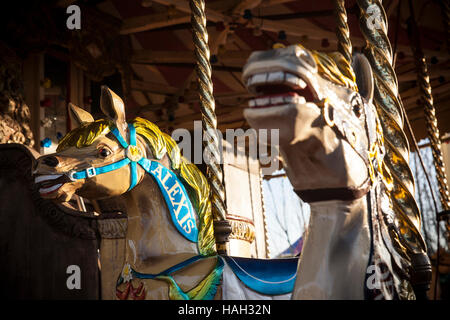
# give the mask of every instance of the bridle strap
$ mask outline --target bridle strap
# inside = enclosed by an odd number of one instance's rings
[[[371,181],[369,177],[361,186],[357,187],[328,188],[318,189],[294,190],[300,198],[304,201],[308,203],[323,201],[337,200],[346,201],[352,201],[361,198],[367,194],[371,187]]]
[[[127,150],[127,154],[125,158],[116,162],[104,166],[98,167],[91,167],[77,172],[73,171],[69,173],[69,177],[72,181],[89,178],[105,173],[117,170],[127,165],[130,165],[130,186],[128,190],[129,191],[135,187],[137,183],[137,164],[143,158],[141,155],[140,159],[133,159],[132,155],[130,159],[131,148],[137,148],[136,131],[132,124],[128,124],[129,131],[130,135],[130,141],[129,145],[122,136],[117,128],[113,128],[111,131],[118,141],[123,148]]]
[[[69,173],[69,178],[73,181],[81,179],[91,178],[100,174],[105,173],[119,169],[127,165],[131,162],[131,160],[127,158],[125,158],[121,160],[101,167],[90,167],[86,169],[76,172],[73,171]]]

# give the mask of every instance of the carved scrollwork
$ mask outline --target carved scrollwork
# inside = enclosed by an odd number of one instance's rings
[[[98,229],[102,239],[118,239],[125,238],[127,229],[127,222],[128,222],[127,218],[121,218],[119,219],[109,219],[101,220],[103,219],[98,220]]]
[[[255,228],[254,223],[250,220],[243,217],[232,215],[227,215],[227,219],[231,225],[231,233],[229,237],[230,239],[234,239],[243,240],[252,243],[255,238]]]
[[[0,171],[8,172],[8,174],[16,179],[22,179],[31,192],[31,197],[36,209],[34,212],[39,216],[46,220],[48,224],[60,232],[72,237],[91,240],[97,239],[97,218],[93,213],[87,212],[82,212],[58,205],[51,201],[41,198],[37,188],[33,181],[31,172],[32,170],[34,158],[29,149],[20,144],[2,144],[0,147]]]

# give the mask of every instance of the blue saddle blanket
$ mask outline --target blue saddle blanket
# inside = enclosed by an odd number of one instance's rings
[[[223,256],[227,263],[239,279],[249,288],[259,293],[269,295],[277,295],[286,294],[292,292],[295,284],[297,270],[298,258],[272,259],[258,259],[238,257]]]

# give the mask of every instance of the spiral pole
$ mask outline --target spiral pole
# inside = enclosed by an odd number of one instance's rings
[[[352,46],[350,38],[350,34],[347,19],[347,13],[345,7],[345,0],[334,0],[334,7],[336,26],[336,33],[338,41],[338,50],[345,58],[350,64],[352,60]]]
[[[204,137],[203,142],[204,151],[207,155],[207,176],[211,189],[211,193],[210,197],[211,201],[217,250],[219,254],[226,254],[226,243],[231,232],[231,226],[226,219],[225,194],[225,190],[223,184],[223,173],[220,164],[221,154],[219,148],[221,145],[216,131],[217,125],[217,120],[215,112],[215,103],[213,95],[213,86],[211,76],[210,53],[208,45],[208,35],[206,27],[205,0],[190,0],[191,16],[191,20],[196,60],[196,71],[199,87],[200,104],[202,115],[202,128]]]
[[[392,50],[387,33],[387,17],[380,0],[357,0],[360,11],[359,21],[360,29],[364,36],[366,43],[364,50],[373,70],[375,86],[374,101],[382,127],[385,141],[386,155],[384,160],[392,175],[394,184],[390,196],[394,210],[396,223],[398,231],[391,233],[391,238],[396,247],[397,253],[409,261],[411,265],[410,274],[410,281],[416,292],[426,292],[427,288],[429,259],[426,253],[426,245],[420,232],[421,226],[421,215],[414,197],[414,180],[409,164],[409,148],[407,139],[403,130],[403,117],[401,101],[399,97],[397,77],[392,66]]]
[[[411,17],[408,21],[408,33],[414,57],[417,73],[417,79],[421,94],[421,99],[424,109],[427,130],[432,152],[434,165],[437,177],[441,203],[443,210],[450,210],[450,197],[442,151],[439,129],[438,128],[430,81],[426,59],[422,50],[420,40],[420,33],[417,25]]]

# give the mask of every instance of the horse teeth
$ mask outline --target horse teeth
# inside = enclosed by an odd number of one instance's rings
[[[40,188],[39,191],[41,193],[48,193],[56,190],[62,186],[62,184],[56,184],[56,185],[46,188]]]
[[[284,102],[287,103],[305,104],[306,103],[306,99],[302,96],[294,95],[296,96],[285,96],[284,98]]]
[[[260,83],[265,83],[268,75],[267,73],[259,73],[261,74],[257,74],[253,75],[251,79],[249,84],[252,85]]]
[[[284,102],[287,103],[291,103],[296,102],[295,99],[295,97],[293,96],[285,96],[284,98]]]
[[[259,106],[264,106],[269,104],[270,102],[270,98],[258,98],[260,99],[256,99],[256,104]]]
[[[273,104],[281,104],[285,101],[284,100],[282,96],[275,96],[277,97],[273,97],[270,99],[270,103]]]
[[[62,176],[61,174],[58,174],[54,175],[42,175],[35,178],[35,182],[36,184],[44,181],[50,180],[54,180]]]
[[[287,73],[285,79],[285,81],[290,83],[296,86],[300,83],[299,82],[300,78],[292,74]]]
[[[297,102],[295,103],[300,104],[306,104],[306,99],[302,96],[297,96]]]
[[[272,72],[268,74],[267,81],[270,82],[282,82],[284,80],[284,76],[285,76],[284,72],[280,71],[278,72]]]
[[[256,103],[254,99],[252,99],[248,101],[248,106],[251,107],[255,107],[256,105]]]
[[[307,86],[306,82],[300,78],[298,78],[299,82],[298,80],[298,85],[301,89],[305,89]]]
[[[307,87],[307,83],[302,79],[292,74],[286,74],[286,78],[285,81],[290,83],[303,89]]]

